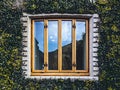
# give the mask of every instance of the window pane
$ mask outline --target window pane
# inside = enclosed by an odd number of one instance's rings
[[[35,22],[35,23],[34,27],[35,25],[34,32],[34,54],[35,58],[34,56],[35,60],[35,70],[40,70],[44,69],[44,22],[42,21],[38,21],[40,22]]]
[[[87,62],[85,62],[86,56],[86,32],[85,28],[86,30],[85,25],[85,21],[76,21],[76,62],[77,66],[76,69],[79,70],[85,70],[86,68],[84,67],[86,67],[85,63]]]
[[[72,21],[62,21],[62,70],[72,70],[72,37],[71,39],[72,35]]]
[[[48,21],[48,56],[49,54],[48,59],[48,69],[51,70],[57,70],[58,68],[58,21]]]

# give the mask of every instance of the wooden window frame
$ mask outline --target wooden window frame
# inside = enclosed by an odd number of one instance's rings
[[[89,19],[83,18],[56,18],[55,19],[51,18],[40,19],[36,18],[38,19],[33,18],[31,21],[31,76],[89,76]],[[48,70],[48,66],[43,68],[45,69],[43,70],[35,70],[34,65],[35,61],[34,63],[35,60],[34,59],[34,22],[37,21],[43,21],[44,23],[44,27],[47,27],[48,25],[48,20],[57,20],[58,22],[58,70]],[[71,20],[72,22],[72,63],[73,64],[77,65],[76,64],[76,28],[73,27],[74,26],[76,26],[76,20],[85,20],[86,24],[85,23],[86,27],[85,25],[86,31],[86,70],[76,70],[76,67],[72,65],[72,69],[73,70],[62,70],[62,23],[61,25],[62,21],[63,20]],[[44,64],[46,64],[47,66],[48,62],[48,28],[44,28]]]

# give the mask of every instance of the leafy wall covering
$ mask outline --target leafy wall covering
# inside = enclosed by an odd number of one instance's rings
[[[96,3],[92,3],[88,0],[26,0],[24,1],[22,6],[18,7],[15,6],[15,1],[13,0],[0,0],[0,89],[3,90],[119,90],[120,88],[120,0],[97,0],[97,2]],[[98,55],[100,71],[99,76],[99,80],[97,81],[92,81],[86,80],[88,81],[75,80],[74,82],[69,79],[67,80],[57,79],[59,80],[43,80],[29,79],[25,79],[22,75],[21,63],[22,54],[21,56],[22,46],[22,26],[20,21],[20,17],[21,17],[23,12],[32,13],[32,14],[37,13],[79,13],[77,14],[97,13],[100,15],[101,23],[98,25],[100,26],[99,33],[100,34],[99,39],[99,46]]]

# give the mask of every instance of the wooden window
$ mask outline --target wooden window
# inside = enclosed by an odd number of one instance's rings
[[[89,52],[88,54],[89,48],[89,20],[84,18],[75,19],[59,18],[54,19],[52,18],[48,18],[44,19],[32,19],[31,22],[31,75],[34,76],[88,76],[89,74]]]

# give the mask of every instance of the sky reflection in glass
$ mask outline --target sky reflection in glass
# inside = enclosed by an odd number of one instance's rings
[[[38,21],[40,22],[35,22],[35,39],[37,40],[39,48],[40,51],[44,52],[44,22],[42,21]]]
[[[76,40],[78,41],[83,39],[83,35],[85,34],[85,22],[80,21],[76,21]]]
[[[48,52],[50,52],[54,51],[58,49],[58,21],[48,21]]]
[[[72,70],[72,43],[71,45],[72,41],[72,21],[62,21],[62,70]]]
[[[48,51],[51,52],[56,50],[57,48],[58,50],[58,21],[49,21],[48,24],[48,40],[49,46]],[[64,46],[71,43],[72,39],[71,41],[72,37],[71,39],[72,29],[71,31],[72,27],[72,22],[70,21],[62,21],[62,46]],[[44,22],[42,21],[38,21],[40,22],[35,22],[35,37],[38,42],[38,44],[40,51],[44,52]],[[81,21],[76,21],[76,39],[77,41],[81,40],[83,35],[85,32],[85,22]]]
[[[76,21],[76,41],[77,39],[76,46],[76,69],[79,70],[85,70],[85,65],[86,65],[85,63],[86,59],[85,61],[86,57],[86,38],[85,31],[86,33],[85,26],[86,28],[85,24],[85,21]]]
[[[62,46],[64,46],[71,43],[72,39],[71,40],[72,33],[72,29],[71,31],[72,27],[72,21],[62,21]]]
[[[34,44],[34,55],[35,63],[34,61],[35,66],[35,70],[43,70],[44,68],[44,52],[43,54],[44,48],[44,25],[43,21],[39,21],[41,22],[35,22],[35,25],[34,32],[35,30],[34,35],[34,39],[35,37]]]

